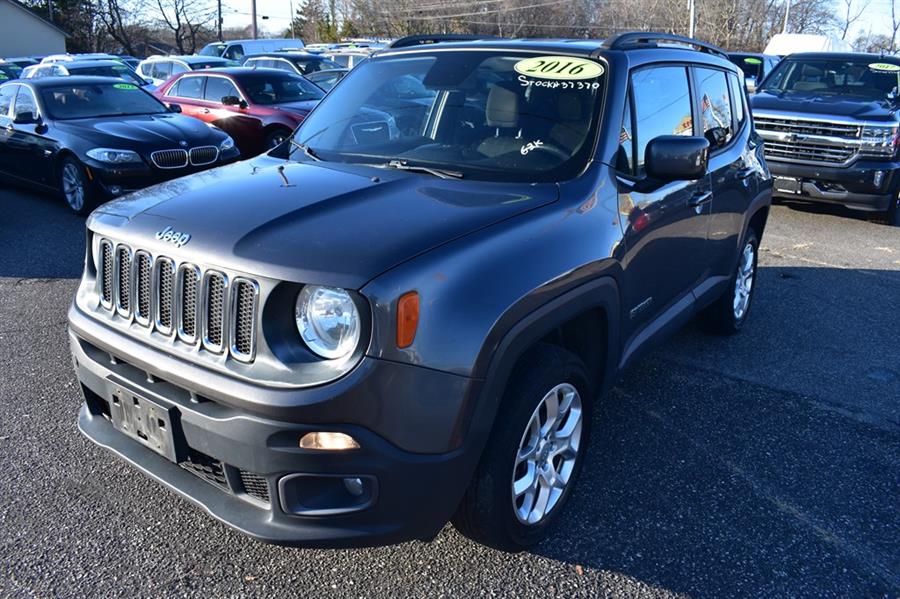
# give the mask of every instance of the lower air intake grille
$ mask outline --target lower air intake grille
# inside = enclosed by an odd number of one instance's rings
[[[268,486],[266,479],[258,474],[243,470],[240,470],[240,475],[245,492],[249,495],[257,499],[266,503],[270,502]]]
[[[193,449],[189,449],[188,459],[178,464],[183,468],[212,484],[227,489],[227,485],[223,466],[222,462],[203,453]]]

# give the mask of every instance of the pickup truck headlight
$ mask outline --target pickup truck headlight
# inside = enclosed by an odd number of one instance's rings
[[[297,327],[304,342],[310,350],[322,358],[335,359],[347,356],[356,348],[359,342],[361,330],[360,315],[353,300],[347,291],[338,288],[310,285],[306,285],[299,294],[295,306],[295,318]]]
[[[128,150],[113,149],[107,148],[94,148],[87,151],[86,155],[95,160],[106,163],[117,164],[141,162],[141,158],[136,152]]]
[[[891,157],[896,150],[900,139],[897,125],[868,125],[863,128],[861,140],[861,153],[868,156],[885,157]]]

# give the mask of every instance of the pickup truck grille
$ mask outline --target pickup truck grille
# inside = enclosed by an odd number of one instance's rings
[[[219,354],[226,352],[233,358],[243,362],[250,362],[255,358],[259,287],[255,281],[237,276],[233,281],[223,272],[211,269],[203,271],[197,266],[187,262],[177,263],[171,258],[160,256],[154,258],[151,252],[101,238],[99,245],[97,272],[101,309],[111,317],[117,315],[144,328],[176,339],[182,343]]]
[[[834,122],[810,120],[790,117],[779,117],[767,115],[754,115],[754,119],[756,130],[764,140],[764,148],[766,159],[771,160],[816,165],[840,166],[848,163],[854,159],[859,151],[863,125],[846,122]]]

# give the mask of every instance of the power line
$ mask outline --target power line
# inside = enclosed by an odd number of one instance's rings
[[[550,0],[552,1],[529,5],[497,9],[486,11],[481,11],[466,13],[460,13],[444,15],[418,16],[408,16],[403,18],[407,20],[416,20],[425,21],[449,19],[454,19],[459,17],[478,16],[511,12],[515,11],[560,4],[570,0]],[[391,16],[393,11],[387,12],[381,14]]]

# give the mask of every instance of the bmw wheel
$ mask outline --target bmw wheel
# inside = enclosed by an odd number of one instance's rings
[[[517,551],[536,544],[550,533],[572,491],[581,468],[588,441],[592,404],[591,387],[585,366],[575,355],[554,345],[540,344],[527,353],[514,370],[496,417],[495,425],[471,483],[453,519],[454,526],[465,535],[483,544],[507,551]]]
[[[75,214],[82,215],[89,213],[93,208],[93,196],[91,187],[82,165],[75,158],[67,157],[61,163],[59,174],[59,188],[68,206]]]

